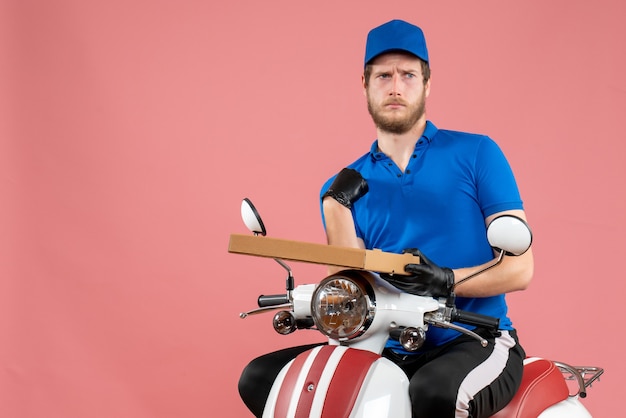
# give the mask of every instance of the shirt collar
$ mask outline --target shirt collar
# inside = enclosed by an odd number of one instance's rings
[[[423,133],[420,139],[425,139],[430,143],[438,131],[438,128],[430,121],[426,121],[426,125]],[[378,147],[378,139],[372,145],[370,150],[370,154],[375,157],[379,154],[381,154]]]
[[[438,129],[431,121],[427,121],[426,124],[424,131],[421,138],[425,138],[428,142],[432,142],[432,140],[438,131]]]

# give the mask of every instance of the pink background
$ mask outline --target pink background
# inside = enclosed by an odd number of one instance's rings
[[[510,295],[511,314],[528,352],[578,365],[600,365],[608,370],[584,402],[596,417],[613,416],[623,408],[618,389],[624,388],[623,335],[626,211],[623,119],[626,108],[626,32],[621,1],[378,1],[344,2],[144,0],[85,1],[1,0],[0,13],[0,416],[10,418],[144,418],[248,416],[235,389],[240,371],[250,358],[281,347],[322,339],[312,332],[280,337],[271,330],[271,314],[240,320],[237,313],[254,307],[257,295],[282,291],[285,273],[271,260],[227,254],[228,234],[246,232],[238,216],[241,198],[250,197],[264,217],[270,236],[324,243],[317,198],[321,182],[367,150],[375,136],[359,83],[365,36],[369,28],[396,17],[422,25],[429,43],[433,73],[428,115],[439,127],[490,134],[506,152],[517,176],[535,238],[536,275],[529,291]],[[297,283],[318,281],[324,271],[320,266],[293,263]]]

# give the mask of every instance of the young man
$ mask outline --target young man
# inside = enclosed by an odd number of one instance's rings
[[[395,286],[410,293],[439,297],[448,295],[454,282],[477,270],[494,256],[486,238],[486,224],[499,215],[510,213],[525,219],[522,202],[510,166],[498,146],[486,136],[442,130],[426,119],[425,105],[431,86],[428,52],[422,30],[406,21],[394,20],[375,28],[368,34],[363,81],[369,111],[376,126],[377,138],[368,152],[328,181],[322,188],[323,215],[329,244],[397,252],[410,251],[422,256],[422,264],[406,266],[409,276],[396,275],[387,278]],[[416,354],[405,351],[398,342],[390,341],[383,354],[398,364],[409,377],[414,417],[489,417],[506,405],[514,395],[521,381],[524,354],[507,313],[504,293],[525,289],[531,280],[533,269],[532,251],[518,257],[507,257],[501,265],[455,288],[458,308],[500,318],[500,330],[495,335],[481,329],[474,330],[490,340],[488,349],[455,331],[430,327],[425,345]]]
[[[422,29],[403,21],[394,20],[371,30],[367,38],[363,84],[370,113],[376,126],[377,138],[367,153],[325,183],[321,191],[324,222],[329,244],[381,250],[399,253],[409,249],[422,257],[422,264],[406,266],[410,276],[395,275],[387,278],[394,286],[411,293],[439,297],[448,295],[454,281],[465,277],[493,259],[493,253],[486,239],[486,225],[495,217],[504,213],[511,213],[524,218],[523,207],[512,171],[498,146],[486,136],[440,130],[426,118],[425,103],[430,91],[430,73],[427,49]],[[477,341],[452,330],[429,327],[426,344],[416,353],[406,352],[397,341],[390,341],[383,354],[401,367],[409,377],[413,416],[419,418],[488,417],[506,405],[521,382],[523,352],[508,316],[504,293],[524,289],[532,278],[533,264],[532,252],[517,257],[506,257],[503,263],[455,289],[458,308],[499,318],[501,330],[496,333],[474,329],[491,343],[485,349]],[[245,403],[256,416],[261,416],[273,380],[287,362],[311,346],[276,351],[253,360],[243,372],[239,384],[239,391]]]

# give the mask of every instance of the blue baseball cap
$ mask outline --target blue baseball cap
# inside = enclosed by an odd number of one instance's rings
[[[395,51],[404,51],[414,55],[428,63],[429,61],[426,43],[423,31],[418,27],[402,20],[393,20],[371,30],[368,34],[367,38],[364,65],[366,65],[376,57],[384,53]]]

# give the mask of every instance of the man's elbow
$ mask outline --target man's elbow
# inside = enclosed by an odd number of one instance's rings
[[[531,280],[532,282],[533,272],[531,268],[529,271],[525,271],[518,276],[517,283],[517,290],[521,291],[525,290],[530,286]]]
[[[518,272],[516,282],[517,286],[517,290],[526,290],[530,286],[530,282],[533,280],[533,276],[535,271],[535,267],[531,259],[531,262],[526,264],[523,269]]]
[[[526,259],[523,264],[521,262],[520,268],[516,275],[516,290],[520,291],[525,290],[529,287],[533,277],[534,273],[534,262],[531,254],[527,254]]]

